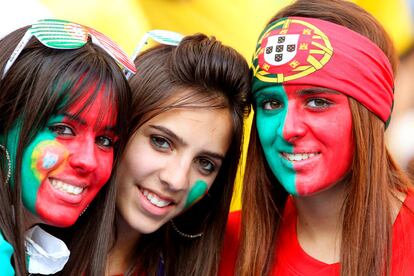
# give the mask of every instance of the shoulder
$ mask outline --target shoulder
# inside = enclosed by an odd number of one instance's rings
[[[241,222],[241,211],[237,211],[229,213],[229,215],[225,233],[224,242],[222,250],[220,263],[218,275],[228,276],[234,274],[234,270],[237,258],[238,248],[239,250],[239,245]]]
[[[392,275],[414,275],[414,268],[412,264],[414,260],[414,190],[409,190],[398,215],[393,227],[392,250]]]

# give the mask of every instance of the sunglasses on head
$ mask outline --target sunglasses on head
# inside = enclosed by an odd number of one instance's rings
[[[91,28],[79,24],[64,20],[52,19],[43,19],[32,25],[26,32],[6,63],[1,79],[3,79],[22,51],[32,37],[34,37],[45,46],[54,49],[75,49],[80,48],[86,44],[90,38],[92,43],[98,46],[111,56],[116,61],[123,71],[127,79],[137,72],[134,64],[115,42],[103,34]]]
[[[137,57],[144,47],[144,46],[148,44],[149,40],[150,39],[151,39],[160,44],[170,45],[172,46],[176,46],[180,43],[184,36],[181,34],[176,32],[165,30],[153,30],[146,32],[141,39],[136,48],[132,57],[133,62],[134,61],[136,57]]]

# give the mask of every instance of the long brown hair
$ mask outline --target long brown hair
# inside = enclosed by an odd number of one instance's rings
[[[160,45],[150,49],[140,55],[135,61],[138,73],[131,79],[130,84],[133,95],[133,113],[129,127],[130,136],[149,119],[167,110],[177,108],[225,108],[229,110],[232,118],[232,140],[220,170],[207,196],[201,200],[187,211],[174,219],[176,225],[185,233],[196,233],[203,232],[203,237],[195,239],[189,239],[178,236],[168,223],[154,233],[141,236],[136,249],[136,255],[131,266],[137,265],[141,270],[149,275],[156,275],[161,253],[164,259],[166,275],[216,275],[223,237],[241,150],[243,129],[243,120],[250,109],[245,98],[250,88],[250,80],[247,62],[242,56],[233,49],[223,45],[213,37],[207,37],[203,33],[185,37],[177,47],[164,45]]]
[[[9,132],[17,122],[21,124],[15,160],[11,161],[16,165],[14,172],[22,172],[22,154],[40,130],[45,129],[48,119],[59,112],[67,110],[79,99],[85,97],[84,91],[92,87],[94,92],[85,102],[79,113],[90,104],[103,89],[108,102],[116,106],[118,111],[115,131],[120,137],[120,143],[115,146],[115,161],[126,140],[126,131],[121,127],[128,117],[130,98],[130,90],[127,82],[121,70],[115,61],[99,47],[89,42],[79,49],[67,50],[59,50],[46,47],[33,38],[21,53],[0,83],[0,138],[4,140],[8,137]],[[64,275],[81,275],[83,271],[87,271],[89,275],[102,275],[104,271],[102,268],[105,261],[107,248],[114,211],[115,185],[110,185],[111,181],[102,189],[80,221],[66,231],[59,229],[54,229],[55,234],[61,234],[67,238],[71,252],[70,262],[66,266]],[[15,251],[13,257],[15,271],[17,275],[26,275],[25,254],[23,240],[24,226],[21,179],[21,173],[13,173],[12,178],[14,185],[5,182],[1,178],[0,200],[0,228],[7,241],[13,245]],[[0,62],[1,74],[9,57],[28,27],[24,27],[11,33],[0,41]],[[7,172],[6,160],[2,157],[2,176]],[[71,230],[73,235],[67,235]],[[102,110],[102,116],[106,110]]]
[[[353,134],[355,143],[354,156],[346,197],[342,208],[343,212],[341,254],[340,258],[342,275],[382,275],[390,272],[389,262],[391,254],[391,236],[392,224],[390,211],[391,207],[391,199],[396,191],[406,191],[410,183],[395,163],[386,149],[384,138],[384,123],[354,99],[348,97],[353,120]],[[254,117],[247,157],[249,161],[246,166],[242,198],[242,214],[241,247],[237,262],[237,275],[265,275],[270,272],[282,215],[288,194],[282,187],[268,167],[258,136]],[[298,0],[277,13],[270,22],[289,16],[311,17],[333,22],[353,30],[367,37],[381,48],[389,59],[395,72],[397,57],[392,42],[380,24],[367,12],[351,2],[339,0]]]

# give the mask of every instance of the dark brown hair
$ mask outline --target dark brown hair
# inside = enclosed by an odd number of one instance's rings
[[[136,249],[136,256],[134,260],[142,271],[151,275],[156,275],[161,253],[163,255],[166,275],[216,275],[223,237],[239,160],[241,152],[244,116],[249,112],[249,107],[246,102],[246,96],[250,88],[250,78],[247,64],[244,58],[232,48],[223,45],[213,37],[207,37],[203,33],[185,37],[178,47],[164,45],[160,45],[150,49],[143,53],[136,59],[137,75],[131,79],[130,84],[133,95],[133,114],[129,131],[130,135],[136,131],[142,124],[151,118],[167,110],[177,108],[225,108],[229,110],[232,118],[232,138],[231,143],[220,170],[207,196],[201,200],[187,211],[174,219],[179,229],[186,233],[196,233],[203,232],[203,237],[196,239],[187,239],[180,236],[171,228],[170,224],[166,224],[154,233],[141,236]]]
[[[0,82],[0,138],[6,142],[9,132],[17,122],[21,125],[16,154],[16,160],[12,160],[15,165],[15,172],[20,172],[22,168],[22,155],[24,150],[39,132],[46,127],[47,122],[51,116],[62,113],[78,100],[85,97],[84,91],[92,87],[94,92],[86,101],[79,113],[95,99],[99,91],[103,89],[108,102],[116,106],[118,111],[115,131],[120,135],[120,141],[115,150],[115,161],[126,138],[126,132],[121,127],[128,117],[130,98],[130,92],[128,84],[116,62],[105,52],[99,47],[89,42],[79,49],[67,50],[49,49],[33,38],[23,50],[11,68]],[[104,270],[100,269],[105,261],[108,239],[115,207],[113,202],[115,197],[115,187],[109,183],[100,192],[80,221],[68,230],[73,231],[73,240],[68,240],[71,253],[71,258],[65,269],[69,272],[64,275],[81,275],[83,271],[89,271],[88,275],[102,275]],[[23,235],[24,227],[21,179],[20,173],[15,173],[12,177],[14,183],[13,188],[1,179],[1,189],[0,228],[7,241],[16,249],[13,258],[16,275],[26,275],[25,254],[23,243],[24,239]],[[2,74],[6,62],[28,27],[24,27],[11,33],[0,41],[0,66]],[[1,174],[5,176],[7,167],[3,165]],[[82,267],[80,260],[91,260]],[[11,205],[14,205],[14,216],[11,211]]]
[[[355,143],[354,156],[349,183],[347,185],[347,195],[342,208],[344,216],[342,224],[341,275],[383,275],[390,271],[389,262],[391,254],[391,234],[392,224],[390,212],[392,199],[396,191],[406,191],[410,182],[397,166],[386,149],[384,138],[385,125],[381,120],[352,98],[348,98],[353,119],[353,134]],[[247,157],[249,161],[246,166],[242,199],[242,216],[241,249],[238,257],[237,276],[266,275],[271,269],[274,247],[277,243],[277,237],[285,204],[288,195],[271,171],[267,163],[258,136],[254,117]],[[365,36],[379,46],[386,55],[395,71],[397,58],[392,42],[380,24],[370,14],[351,2],[339,0],[298,0],[277,13],[270,22],[289,16],[312,17],[342,25]]]

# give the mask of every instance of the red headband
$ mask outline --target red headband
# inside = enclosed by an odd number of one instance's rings
[[[307,85],[326,88],[338,91],[355,99],[385,122],[389,120],[393,104],[393,96],[394,82],[392,69],[388,59],[378,46],[367,38],[345,27],[329,22],[313,18],[289,17],[273,22],[266,27],[259,39],[253,61],[253,90],[256,91],[262,87],[279,83],[286,85]]]

